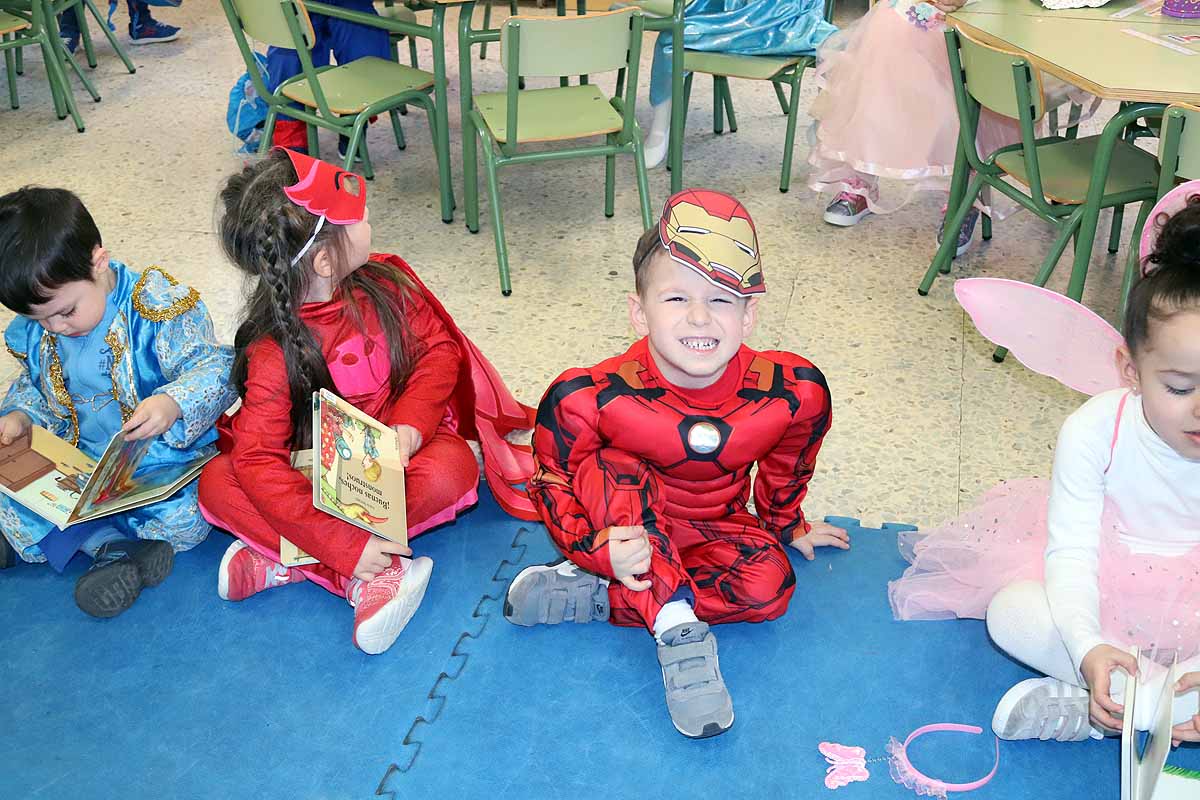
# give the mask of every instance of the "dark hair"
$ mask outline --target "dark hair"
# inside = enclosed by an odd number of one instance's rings
[[[1152,270],[1133,285],[1128,298],[1123,329],[1126,345],[1135,354],[1148,338],[1150,323],[1164,321],[1180,311],[1200,308],[1200,191],[1188,197],[1184,209],[1164,221],[1152,219],[1146,223],[1161,228],[1153,252],[1146,258],[1146,265],[1153,265]]]
[[[235,357],[230,380],[244,397],[249,365],[248,348],[263,338],[273,339],[282,349],[287,372],[293,447],[306,447],[311,445],[311,394],[318,389],[336,389],[317,339],[298,314],[312,281],[312,260],[322,248],[332,247],[337,253],[345,252],[344,227],[330,224],[324,225],[306,255],[293,266],[290,262],[313,234],[318,218],[289,200],[282,189],[299,181],[287,153],[275,149],[265,158],[229,178],[220,194],[222,217],[218,225],[225,255],[256,282],[245,304],[242,323],[234,338]],[[361,293],[375,311],[388,344],[390,356],[390,400],[399,396],[411,372],[416,355],[412,350],[405,309],[407,292],[413,285],[396,267],[371,261],[341,281],[335,292],[346,294]],[[367,332],[357,302],[346,302],[345,307],[364,336]]]
[[[54,289],[71,282],[93,279],[93,252],[102,242],[95,222],[79,198],[69,190],[27,186],[0,197],[0,303],[18,314],[30,314],[32,306],[48,302]]]
[[[659,234],[658,226],[654,225],[643,233],[638,240],[632,260],[635,280],[635,289],[639,296],[642,295],[648,280],[649,266],[655,254],[663,250]]]

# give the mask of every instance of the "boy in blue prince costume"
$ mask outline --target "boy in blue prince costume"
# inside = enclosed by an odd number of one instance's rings
[[[27,187],[0,198],[0,303],[20,315],[5,329],[5,344],[22,369],[0,404],[0,443],[7,444],[28,432],[32,425],[40,425],[95,459],[119,430],[129,439],[155,438],[138,471],[186,463],[215,450],[215,421],[236,399],[228,381],[233,351],[216,343],[212,322],[195,289],[182,285],[156,266],[140,274],[109,258],[93,220],[77,196],[65,190]],[[174,552],[189,549],[204,540],[210,528],[197,509],[197,484],[193,482],[166,500],[61,531],[7,496],[0,496],[0,567],[12,565],[16,555],[29,562],[49,561],[59,572],[79,549],[93,556],[95,562],[76,584],[76,602],[87,614],[113,617],[133,604],[142,588],[160,583],[170,571]]]

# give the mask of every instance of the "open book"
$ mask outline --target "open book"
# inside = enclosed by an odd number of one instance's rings
[[[313,485],[313,505],[318,509],[391,541],[407,545],[404,469],[400,462],[398,441],[392,428],[372,418],[331,392],[323,390],[313,395],[313,450],[293,453],[291,466],[309,475]],[[288,567],[316,563],[314,559],[281,536],[280,553],[281,563]]]
[[[1121,754],[1121,800],[1196,800],[1200,795],[1200,772],[1167,765],[1166,760],[1171,747],[1172,709],[1175,696],[1174,688],[1179,676],[1177,665],[1173,663],[1169,669],[1162,689],[1157,696],[1139,696],[1139,682],[1137,678],[1128,679],[1124,702]],[[1140,750],[1134,720],[1138,703],[1155,703],[1153,720]],[[1136,659],[1140,654],[1136,647],[1131,650]]]
[[[8,445],[0,445],[0,491],[61,529],[77,523],[137,508],[168,497],[197,476],[203,465],[216,453],[181,464],[166,466],[138,473],[138,467],[155,439],[126,441],[120,431],[115,435],[98,461],[94,461],[79,450],[40,426],[33,426],[29,432]]]

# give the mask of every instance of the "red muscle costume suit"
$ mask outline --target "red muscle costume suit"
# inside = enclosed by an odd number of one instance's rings
[[[530,451],[507,443],[506,434],[531,426],[532,410],[516,402],[492,366],[403,260],[392,255],[372,255],[370,260],[390,264],[409,280],[406,291],[388,281],[387,290],[403,293],[402,308],[410,334],[414,365],[399,396],[390,401],[388,343],[372,305],[364,296],[337,294],[328,302],[302,304],[299,313],[321,347],[336,393],[383,424],[409,424],[419,431],[423,442],[406,469],[406,509],[410,538],[451,519],[477,499],[478,467],[464,436],[479,440],[493,496],[510,513],[528,519],[537,518],[521,486],[533,465]],[[281,534],[321,563],[297,568],[303,575],[342,596],[371,534],[313,508],[311,479],[291,467],[291,405],[283,350],[268,337],[249,345],[246,387],[239,411],[219,422],[221,454],[204,467],[199,488],[201,510],[209,522],[232,533],[273,562],[278,562]],[[313,235],[293,260],[294,265],[312,245],[325,222],[348,226],[366,218],[365,184],[361,177],[294,151],[287,151],[299,180],[283,190],[290,200],[318,218]],[[360,329],[346,309],[347,302],[356,304],[364,327]]]
[[[819,448],[831,421],[830,395],[822,373],[806,359],[787,352],[755,351],[743,345],[716,383],[701,389],[684,389],[668,383],[656,366],[644,338],[623,354],[588,369],[569,369],[551,385],[538,408],[534,438],[535,472],[527,488],[558,549],[572,562],[590,572],[610,578],[609,527],[644,525],[651,547],[650,573],[651,589],[636,592],[613,580],[608,588],[613,623],[651,628],[660,608],[671,599],[692,594],[695,616],[707,622],[763,621],[784,614],[796,581],[784,545],[809,531],[801,507]],[[712,192],[697,193],[691,208],[686,194],[675,210],[687,225],[679,227],[669,204],[662,223],[663,244],[670,254],[733,293],[745,296],[763,291],[755,246],[752,264],[731,279],[696,261],[719,252],[715,243],[688,242],[677,233],[710,235],[722,225],[741,222],[744,238],[756,243],[748,214],[734,199]],[[746,507],[751,488],[750,471],[755,462],[760,467],[753,487],[757,518]]]

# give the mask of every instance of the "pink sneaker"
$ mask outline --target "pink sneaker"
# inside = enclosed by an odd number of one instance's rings
[[[826,223],[841,227],[847,227],[855,225],[863,218],[871,213],[868,207],[868,202],[865,195],[844,191],[839,193],[827,207],[824,213],[823,218]]]
[[[355,645],[368,654],[381,654],[391,646],[412,617],[423,599],[431,574],[433,563],[430,558],[424,556],[413,559],[399,558],[399,565],[388,568],[368,583],[354,578],[347,598],[355,608],[353,640]]]
[[[220,564],[218,578],[218,594],[224,600],[241,601],[259,592],[287,584],[307,580],[301,571],[288,568],[265,557],[239,540],[235,540],[226,551]]]

